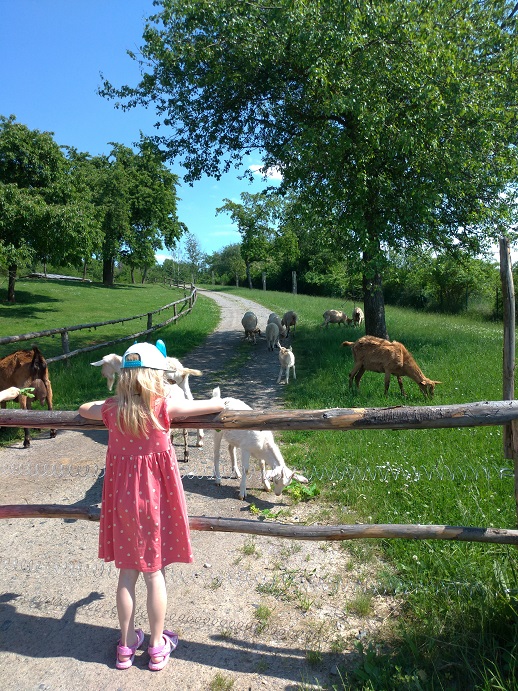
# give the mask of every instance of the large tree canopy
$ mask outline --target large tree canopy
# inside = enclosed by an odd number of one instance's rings
[[[116,88],[105,82],[102,92],[126,108],[139,104],[153,105],[166,131],[155,138],[173,160],[180,156],[190,182],[204,173],[218,177],[254,149],[262,155],[265,167],[276,166],[283,175],[282,189],[294,188],[312,211],[321,213],[323,232],[330,234],[339,251],[362,254],[366,331],[382,336],[386,333],[381,277],[385,249],[422,244],[443,248],[459,243],[474,252],[509,225],[509,186],[515,182],[517,163],[517,42],[515,0],[429,0],[380,0],[370,3],[335,0],[308,2],[289,0],[235,2],[231,0],[160,0],[154,3],[161,10],[147,22],[140,56],[142,77],[138,85]]]

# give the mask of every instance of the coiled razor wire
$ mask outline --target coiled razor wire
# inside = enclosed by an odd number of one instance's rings
[[[422,466],[397,467],[386,464],[363,468],[355,466],[340,466],[328,467],[321,470],[301,469],[310,482],[377,482],[384,483],[395,482],[399,480],[411,483],[429,482],[433,480],[459,482],[476,482],[482,479],[488,481],[494,478],[501,480],[514,477],[514,470],[510,468],[495,468],[482,465],[463,468],[455,468],[442,464],[431,468]],[[74,465],[59,463],[0,463],[0,477],[17,477],[71,479],[77,478],[82,479],[92,478],[96,480],[104,477],[105,467],[97,464]],[[200,468],[201,472],[191,471],[180,466],[181,476],[188,479],[214,479],[213,472],[203,472],[204,468]],[[260,471],[250,470],[248,474],[249,478],[261,478]],[[221,475],[227,479],[232,478],[231,474]]]
[[[58,562],[44,562],[32,559],[3,557],[0,561],[0,572],[50,576],[61,584],[66,577],[74,580],[87,579],[97,581],[102,578],[114,579],[118,578],[119,572],[112,562],[106,563],[101,561],[68,563]],[[516,598],[518,594],[517,590],[495,586],[491,587],[485,582],[423,582],[413,583],[397,581],[389,586],[358,583],[358,589],[373,596],[388,597],[410,596],[414,594],[435,596],[440,595],[464,597],[482,597],[495,592]],[[193,577],[208,589],[223,583],[227,586],[266,588],[271,585],[271,574],[267,572],[255,573],[237,569],[225,573],[223,577],[214,569],[198,570],[193,574],[190,570],[184,572],[176,567],[168,570],[168,581],[192,587]],[[322,580],[322,583],[313,583],[314,588],[330,589]]]

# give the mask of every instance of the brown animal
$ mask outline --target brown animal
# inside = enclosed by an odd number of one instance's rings
[[[295,333],[295,329],[297,322],[298,318],[297,314],[293,311],[287,311],[283,316],[281,323],[282,326],[286,327],[287,331],[286,336],[289,336],[291,327],[293,329],[293,337]]]
[[[323,314],[323,318],[324,320],[321,326],[327,328],[330,323],[337,324],[341,324],[348,325],[352,324],[353,320],[346,315],[344,311],[338,310],[326,310]]]
[[[433,397],[435,385],[443,383],[429,379],[424,375],[411,354],[404,345],[396,341],[390,341],[372,336],[365,336],[354,342],[345,341],[340,345],[343,347],[347,346],[351,347],[354,360],[354,366],[349,375],[349,387],[354,379],[358,389],[360,381],[365,371],[385,372],[385,396],[388,391],[391,375],[396,376],[402,395],[406,396],[402,381],[402,376],[407,376],[416,382],[425,397]]]
[[[47,404],[48,410],[52,410],[52,401],[53,397],[51,384],[48,374],[48,368],[45,358],[36,346],[31,349],[16,351],[0,360],[0,390],[13,386],[20,388],[34,387],[34,398],[42,405]],[[21,394],[17,399],[21,409],[32,409],[31,399]],[[30,447],[30,437],[29,428],[24,428],[24,448]],[[56,430],[50,429],[50,437],[55,438]],[[6,408],[6,401],[0,403],[1,408]]]

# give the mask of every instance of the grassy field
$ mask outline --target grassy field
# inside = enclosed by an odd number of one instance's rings
[[[343,544],[344,555],[364,562],[381,555],[386,566],[378,575],[377,589],[363,592],[367,605],[380,593],[395,593],[402,602],[402,614],[382,640],[358,644],[363,653],[364,666],[345,675],[336,689],[518,689],[516,648],[517,636],[517,553],[512,547],[438,541],[362,540]],[[323,521],[439,524],[510,528],[516,527],[513,478],[507,471],[513,464],[503,457],[502,432],[497,426],[462,429],[405,431],[282,432],[283,448],[287,462],[309,476],[318,496],[312,500]],[[225,288],[256,301],[278,313],[294,308],[300,316],[293,347],[297,360],[297,379],[284,389],[288,408],[377,407],[403,404],[395,379],[386,398],[383,394],[383,375],[366,372],[359,392],[348,390],[348,374],[352,364],[351,350],[340,345],[343,340],[355,340],[363,331],[341,325],[320,329],[324,309],[335,308],[351,313],[352,303],[292,294]],[[502,399],[502,325],[442,315],[426,314],[388,307],[387,322],[390,338],[402,341],[410,349],[426,376],[440,381],[433,403],[437,405]],[[137,314],[170,302],[184,294],[158,286],[122,286],[115,289],[38,281],[19,282],[18,305],[0,305],[3,335]],[[76,359],[71,367],[55,363],[50,370],[58,409],[74,409],[82,401],[105,396],[104,382],[89,375],[90,354]],[[196,306],[196,319],[186,318],[155,336],[165,339],[171,355],[181,357],[213,330],[219,316],[213,302],[201,296]],[[407,405],[428,405],[413,381],[406,380]],[[60,353],[60,338],[38,342],[45,355]],[[110,327],[110,332],[83,334],[82,340],[116,338],[120,327]],[[111,348],[95,352],[96,360]],[[80,347],[75,336],[71,347]]]

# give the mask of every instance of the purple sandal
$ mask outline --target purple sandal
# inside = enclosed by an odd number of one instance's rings
[[[150,670],[155,671],[162,670],[168,663],[170,655],[176,648],[178,644],[178,636],[173,632],[168,630],[164,630],[163,635],[164,644],[153,647],[148,647],[148,654],[152,657],[161,657],[160,662],[154,662],[150,659],[148,666]]]
[[[117,649],[116,668],[121,670],[130,668],[132,666],[135,656],[136,651],[142,644],[144,640],[144,634],[141,629],[137,629],[135,632],[137,636],[137,641],[133,646],[129,647],[120,645],[120,639],[117,645]],[[120,660],[120,655],[125,657],[129,656],[127,660]]]

